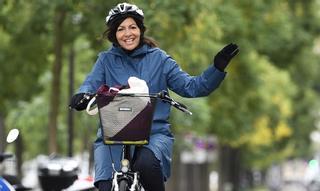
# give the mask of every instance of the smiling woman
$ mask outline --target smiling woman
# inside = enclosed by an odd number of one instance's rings
[[[109,87],[127,87],[129,77],[135,77],[146,82],[150,94],[170,90],[184,97],[194,97],[207,96],[218,87],[223,80],[226,74],[225,69],[233,57],[237,54],[239,50],[236,44],[231,43],[221,50],[214,58],[214,64],[209,64],[208,68],[200,75],[196,76],[192,76],[183,71],[175,60],[163,50],[158,48],[154,40],[145,36],[144,16],[143,11],[135,5],[126,3],[120,3],[110,10],[106,18],[107,29],[103,34],[112,44],[108,50],[100,52],[95,64],[92,70],[71,100],[70,107],[79,110],[84,110],[87,106],[89,100],[83,98],[96,93],[99,87],[106,85]],[[164,183],[170,176],[170,169],[172,158],[172,152],[174,139],[169,121],[170,109],[170,105],[163,102],[157,101],[153,117],[149,141],[147,145],[140,146],[135,149],[131,166],[133,171],[138,172],[143,186],[145,190],[160,191],[165,191]],[[120,161],[122,150],[122,145],[106,145],[103,140],[103,129],[101,124],[100,126],[94,146],[95,172],[95,186],[99,188],[99,191],[110,191],[112,187],[112,177],[113,169],[120,170]]]
[[[134,19],[130,17],[129,17],[125,19],[119,26],[116,33],[116,38],[120,46],[124,49],[130,51],[135,49],[140,44],[140,40],[141,32]]]
[[[144,44],[148,44],[151,47],[157,47],[157,42],[151,38],[144,35],[146,28],[143,21],[144,21],[144,16],[143,11],[136,6],[131,4],[123,3],[121,3],[109,12],[108,16],[106,17],[106,21],[107,29],[103,34],[103,36],[115,45],[121,47],[125,50],[130,52],[131,51],[140,47]],[[131,24],[133,24],[136,26],[131,26],[139,30],[139,38],[136,38],[137,42],[138,40],[138,45],[132,49],[127,49],[124,47],[122,47],[118,38],[118,31],[124,31],[122,30],[127,28],[123,26],[123,25],[125,21],[128,22],[127,19],[129,19]],[[119,28],[120,26],[121,24],[121,28]],[[122,6],[124,7],[119,7]]]

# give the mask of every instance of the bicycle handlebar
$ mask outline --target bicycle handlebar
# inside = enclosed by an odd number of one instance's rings
[[[4,161],[5,159],[13,157],[13,154],[1,153],[0,154],[0,163]]]
[[[190,115],[192,115],[192,112],[189,111],[187,107],[186,105],[185,107],[185,105],[181,103],[176,101],[169,96],[168,92],[164,90],[157,94],[159,95],[158,97],[163,101],[168,103],[181,111],[186,113]]]
[[[187,106],[177,101],[176,101],[170,97],[167,91],[163,90],[163,91],[154,94],[142,93],[118,93],[117,96],[122,96],[139,97],[143,97],[158,98],[162,100],[164,102],[168,103],[172,106],[181,111],[190,115],[192,115],[192,112],[188,110]],[[83,98],[84,99],[80,100],[80,103],[82,103],[87,100],[89,100],[94,97],[98,94],[86,93]]]
[[[120,93],[116,95],[119,96],[123,96],[140,97],[145,97],[158,98],[162,100],[164,102],[169,103],[169,104],[177,109],[190,115],[192,115],[192,112],[189,111],[185,105],[181,103],[176,101],[170,97],[167,91],[164,90],[160,92],[155,94],[151,94],[137,93]]]

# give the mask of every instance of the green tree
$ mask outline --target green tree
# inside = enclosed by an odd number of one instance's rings
[[[287,157],[303,153],[306,154],[310,130],[314,129],[312,112],[316,102],[313,88],[316,77],[315,72],[319,66],[315,62],[316,55],[311,52],[316,35],[313,29],[304,27],[303,21],[311,21],[318,17],[309,9],[306,17],[306,10],[301,2],[273,1],[268,2],[258,1],[245,1],[238,2],[228,1],[223,4],[217,3],[216,8],[220,25],[225,32],[222,38],[227,39],[235,37],[241,48],[239,59],[230,68],[231,79],[224,84],[216,96],[223,97],[212,99],[213,111],[213,132],[218,134],[222,149],[221,156],[223,156],[225,147],[227,153],[231,148],[234,154],[229,155],[229,160],[221,160],[221,181],[231,181],[234,186],[234,190],[238,190],[239,171],[227,172],[225,167],[235,162],[241,165],[238,169],[258,166],[263,169],[273,162],[282,160]],[[255,137],[262,133],[271,135],[263,139],[257,138],[250,141],[244,141],[243,137]],[[267,68],[261,71],[265,59],[277,69]],[[253,140],[263,140],[268,141],[258,146]],[[310,0],[307,7],[316,7],[316,2]],[[285,81],[279,85],[281,75],[287,76]],[[270,75],[265,82],[261,81],[261,76],[266,77],[266,73]],[[301,60],[307,61],[306,67],[302,67]],[[279,74],[275,76],[269,73],[269,69]],[[282,139],[276,136],[280,132],[284,133]],[[308,101],[300,95],[308,95]],[[310,75],[302,75],[307,70]],[[242,158],[243,162],[234,161]],[[278,95],[276,104],[274,96]],[[269,86],[275,86],[272,91]],[[267,118],[260,118],[265,114]],[[264,157],[272,154],[273,157]],[[257,125],[261,128],[258,132]],[[227,173],[225,177],[222,172]],[[296,89],[295,92],[289,89]],[[291,109],[284,110],[286,107]]]
[[[40,55],[47,59],[41,64],[47,69],[44,74],[42,69],[36,71],[42,73],[42,77],[33,75],[32,83],[37,86],[28,85],[25,87],[37,87],[42,88],[43,93],[38,95],[44,104],[43,109],[48,112],[48,120],[43,120],[43,113],[31,112],[29,113],[39,113],[33,116],[25,112],[24,117],[18,115],[18,118],[14,120],[10,117],[8,124],[18,126],[23,129],[25,129],[33,124],[33,122],[38,121],[35,125],[42,129],[42,134],[47,132],[47,136],[42,136],[42,140],[46,140],[37,146],[39,152],[46,151],[49,153],[57,152],[63,154],[66,150],[67,141],[66,131],[67,133],[66,119],[67,107],[70,97],[67,93],[68,85],[68,62],[68,52],[71,47],[75,46],[76,58],[76,73],[81,75],[75,75],[75,88],[83,81],[85,74],[89,72],[94,62],[96,54],[89,53],[91,49],[95,50],[102,47],[101,35],[105,27],[104,20],[106,7],[101,5],[103,1],[87,2],[71,2],[58,1],[54,3],[46,1],[39,1],[38,3],[32,4],[26,2],[19,7],[21,15],[25,11],[37,10],[38,15],[30,18],[24,16],[40,27],[44,28],[43,38],[47,40],[45,42],[46,48],[42,47],[30,40],[39,39],[39,33],[34,31],[30,32],[30,38],[23,39],[30,44],[46,52]],[[20,110],[27,110],[23,107],[31,107],[30,110],[37,109],[34,105],[36,100],[30,100],[30,102],[15,106]],[[28,128],[35,131],[23,131],[27,134],[37,134],[35,128]],[[35,156],[37,149],[30,148],[32,152],[26,156]],[[37,51],[27,54],[35,57],[41,51]],[[12,109],[12,115],[16,116],[18,111]],[[32,136],[28,136],[25,140],[27,142],[32,140]],[[77,120],[75,125],[80,126],[82,120]],[[82,141],[76,140],[77,148],[82,147],[78,144]],[[96,20],[101,20],[100,25],[96,25]],[[29,57],[28,61],[32,62],[35,60]],[[51,72],[47,72],[51,66]],[[76,119],[82,118],[77,115]],[[21,125],[24,120],[25,126]],[[48,149],[42,148],[47,145]],[[13,3],[14,7],[19,5]],[[109,2],[110,6],[114,2]],[[81,129],[85,130],[85,126]],[[34,69],[41,69],[36,67]],[[47,63],[47,65],[42,64]]]
[[[315,55],[312,50],[314,41],[317,36],[316,9],[317,5],[315,1],[310,1],[306,4],[294,1],[250,1],[245,0],[237,2],[229,1],[218,1],[211,3],[204,1],[197,3],[174,2],[164,1],[165,2],[151,1],[142,6],[152,7],[158,10],[157,16],[153,18],[154,12],[150,10],[146,15],[150,15],[146,23],[150,26],[149,34],[160,40],[160,45],[165,49],[190,73],[196,75],[210,64],[213,56],[225,43],[236,42],[240,47],[240,53],[228,69],[228,75],[226,80],[215,94],[210,96],[209,103],[212,110],[212,123],[209,132],[214,133],[219,137],[221,147],[231,151],[238,156],[231,154],[227,160],[222,160],[220,175],[224,177],[223,172],[227,172],[226,167],[234,163],[239,163],[238,159],[243,158],[241,165],[235,173],[228,173],[223,181],[232,181],[236,188],[239,183],[240,168],[266,168],[271,162],[280,161],[290,156],[299,154],[296,149],[294,153],[292,148],[298,146],[305,153],[310,131],[314,129],[312,113],[315,107],[316,97],[314,90],[316,75],[318,66]],[[264,135],[264,130],[272,134],[267,143],[257,143],[248,139],[247,137]],[[272,153],[274,157],[265,158]],[[275,75],[268,71],[274,71]],[[276,151],[280,155],[274,155]]]
[[[0,112],[0,128],[1,140],[0,147],[2,152],[4,143],[3,142],[5,134],[5,125],[4,121],[10,108],[14,108],[19,100],[29,100],[33,94],[34,95],[40,91],[41,87],[35,82],[39,76],[47,67],[48,62],[47,57],[48,47],[46,35],[47,31],[45,20],[38,16],[44,11],[37,9],[37,5],[19,1],[1,1],[0,4],[0,51],[0,62],[1,64],[0,79],[1,88],[0,93],[0,107],[2,108]],[[36,13],[35,10],[39,10]]]
[[[253,168],[264,169],[272,162],[284,160],[288,156],[300,156],[308,154],[309,134],[314,128],[314,114],[319,104],[319,61],[319,56],[315,54],[314,49],[319,30],[318,15],[319,4],[316,0],[302,1],[252,1],[248,0],[234,1],[229,0],[221,1],[197,0],[177,1],[138,0],[134,1],[145,11],[145,22],[148,29],[146,34],[158,40],[161,47],[176,59],[183,69],[193,75],[197,75],[212,63],[213,56],[227,43],[234,42],[240,46],[240,53],[227,69],[227,78],[216,92],[208,98],[180,100],[190,106],[195,115],[185,120],[184,116],[174,111],[172,117],[173,129],[176,134],[190,130],[202,133],[213,133],[218,136],[221,150],[221,190],[225,182],[232,182],[236,191],[241,170]],[[4,136],[3,126],[22,128],[23,141],[35,143],[26,145],[26,157],[33,157],[41,152],[48,152],[48,144],[51,151],[65,152],[67,136],[67,107],[70,96],[68,90],[68,55],[73,52],[75,63],[75,81],[74,87],[78,87],[92,67],[98,52],[107,48],[110,44],[101,40],[101,34],[105,29],[104,19],[109,9],[120,1],[57,1],[53,2],[38,0],[32,2],[13,1],[0,1],[0,60],[2,68],[0,72],[0,105],[2,109],[0,113],[0,135]],[[78,112],[75,116],[75,148],[78,152],[86,147],[83,140],[96,124],[97,119],[88,117]],[[239,163],[232,172],[226,167]],[[52,138],[42,135],[49,133],[47,126],[50,126]],[[193,128],[201,122],[205,122],[202,128]],[[201,110],[210,111],[203,115]],[[60,17],[60,22],[53,22]],[[48,113],[54,114],[49,119]]]

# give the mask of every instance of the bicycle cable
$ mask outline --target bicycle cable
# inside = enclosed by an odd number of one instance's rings
[[[111,162],[111,164],[114,171],[117,172],[115,168],[115,165],[112,154],[111,147],[109,144],[108,146],[111,159],[112,164]]]

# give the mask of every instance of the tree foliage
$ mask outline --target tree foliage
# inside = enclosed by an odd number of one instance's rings
[[[39,16],[44,12],[42,7],[38,7],[39,4],[33,4],[21,1],[1,1],[0,12],[0,39],[1,43],[0,48],[1,49],[0,56],[1,68],[0,81],[1,85],[0,96],[0,107],[2,108],[2,112],[6,112],[6,107],[10,104],[18,100],[25,100],[29,99],[31,95],[35,95],[40,89],[39,85],[35,83],[42,72],[47,69],[49,64],[47,58],[47,54],[50,50],[50,46],[48,43],[46,23],[46,15]]]
[[[289,156],[306,154],[310,132],[315,129],[316,111],[319,105],[319,91],[317,83],[320,80],[319,53],[314,52],[320,28],[318,9],[320,5],[316,0],[305,1],[275,0],[268,1],[258,0],[225,1],[193,0],[181,1],[159,0],[136,0],[135,3],[144,10],[147,29],[146,34],[155,38],[163,49],[167,51],[190,75],[199,75],[212,61],[214,56],[226,43],[235,42],[240,46],[240,54],[233,60],[227,70],[227,77],[218,90],[207,98],[191,100],[180,100],[191,106],[195,116],[187,119],[184,115],[174,112],[171,119],[175,133],[192,130],[215,134],[219,139],[220,143],[241,149],[245,154],[246,165],[264,168],[274,161],[279,161]],[[0,1],[0,60],[1,64],[0,77],[0,100],[1,112],[6,118],[6,125],[10,128],[17,127],[22,129],[25,141],[34,143],[26,148],[26,157],[33,157],[38,153],[47,151],[48,139],[45,135],[49,121],[45,113],[49,111],[50,84],[53,77],[50,72],[50,68],[54,62],[54,41],[55,35],[53,26],[56,8],[62,6],[67,11],[63,28],[61,83],[60,89],[57,122],[57,146],[62,153],[66,150],[67,129],[66,120],[69,98],[68,91],[68,55],[70,48],[74,46],[76,58],[75,79],[75,87],[79,86],[91,68],[99,51],[107,49],[110,44],[100,39],[105,27],[105,17],[109,9],[119,1],[48,1],[41,0],[27,1]],[[86,118],[84,114],[76,113],[76,151],[87,148],[81,143],[88,133],[95,137],[96,119]]]

